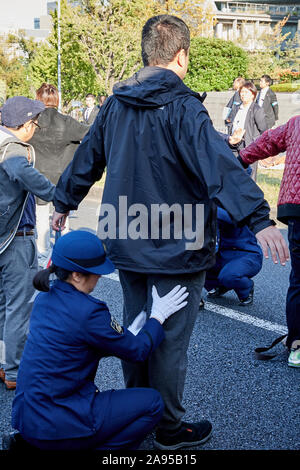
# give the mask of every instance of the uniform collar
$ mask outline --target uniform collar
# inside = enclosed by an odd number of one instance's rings
[[[52,285],[53,288],[58,289],[64,292],[68,293],[79,294],[84,296],[95,303],[97,303],[103,305],[107,308],[106,303],[100,300],[89,294],[87,294],[78,290],[71,284],[67,282],[56,279]]]

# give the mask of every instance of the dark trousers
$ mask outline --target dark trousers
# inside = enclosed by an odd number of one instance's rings
[[[128,326],[146,305],[147,312],[150,316],[152,301],[152,296],[151,292],[153,284],[157,287],[158,293],[161,297],[169,292],[172,288],[178,284],[185,286],[189,292],[188,303],[185,307],[171,316],[163,325],[165,334],[165,338],[159,346],[143,364],[131,364],[127,362],[122,362],[125,383],[127,387],[152,387],[159,391],[163,399],[165,408],[162,420],[159,424],[159,428],[170,429],[177,429],[185,412],[182,402],[187,365],[187,351],[192,331],[198,314],[202,288],[204,284],[205,272],[189,274],[168,275],[148,274],[120,270],[119,275],[124,297],[124,325]]]
[[[224,287],[229,290],[233,289],[236,293],[238,297],[242,300],[247,298],[254,284],[251,278],[255,276],[261,270],[262,264],[262,255],[258,253],[250,253],[234,250],[224,250],[219,254],[218,252],[215,266],[206,272],[205,288],[208,290],[218,287]]]
[[[287,346],[288,348],[297,346],[300,342],[300,218],[294,218],[289,220],[288,225],[288,234],[291,264],[291,269],[289,286],[286,301],[286,316],[288,329]],[[298,344],[291,345],[294,341]]]
[[[137,449],[148,433],[154,428],[161,418],[163,411],[163,402],[161,396],[156,390],[150,389],[132,389],[128,390],[117,390],[112,393],[109,410],[105,410],[105,419],[99,431],[92,436],[72,439],[54,440],[37,440],[22,436],[28,443],[42,450],[106,450],[129,449],[133,450]]]

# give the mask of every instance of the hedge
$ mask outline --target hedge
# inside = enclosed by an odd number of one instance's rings
[[[189,66],[185,81],[186,85],[196,91],[220,91],[227,90],[232,87],[232,83],[237,76],[245,76],[248,63],[247,53],[242,49],[231,42],[216,38],[204,38],[193,38],[191,42]]]
[[[300,83],[279,83],[281,84],[276,84],[271,86],[271,89],[275,92],[294,92],[298,90],[300,90]]]

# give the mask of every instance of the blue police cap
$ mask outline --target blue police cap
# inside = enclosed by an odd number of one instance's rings
[[[96,274],[108,274],[116,270],[113,264],[107,257],[102,242],[97,236],[90,232],[81,230],[75,230],[77,231],[72,231],[60,237],[56,242],[53,248],[52,257],[52,262],[55,266],[60,267],[71,272],[76,272]]]
[[[45,104],[38,100],[34,100],[21,96],[14,96],[16,97],[9,98],[1,108],[1,117],[2,125],[11,128],[15,128],[24,124],[24,123],[33,119],[41,113],[45,108]]]

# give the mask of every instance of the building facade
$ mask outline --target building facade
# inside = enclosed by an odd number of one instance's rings
[[[262,35],[267,34],[272,30],[277,23],[287,17],[285,25],[283,26],[282,33],[290,33],[288,38],[293,38],[298,31],[300,34],[300,2],[296,3],[285,2],[279,3],[274,0],[271,2],[243,2],[227,1],[215,2],[216,8],[215,12],[216,22],[214,29],[214,36],[226,40],[238,41],[243,48],[250,50],[260,49],[261,45],[259,39]]]

